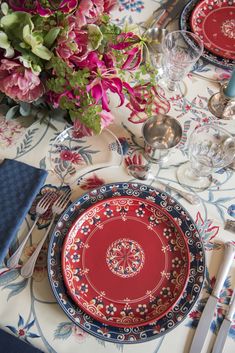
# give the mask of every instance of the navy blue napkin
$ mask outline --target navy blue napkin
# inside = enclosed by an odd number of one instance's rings
[[[6,332],[1,329],[0,330],[0,352],[3,353],[42,353],[42,351],[25,342],[13,335]]]
[[[33,201],[43,185],[48,174],[46,171],[15,160],[5,159],[0,165],[0,264],[1,264],[9,249],[10,244],[15,238],[19,229],[31,206]]]

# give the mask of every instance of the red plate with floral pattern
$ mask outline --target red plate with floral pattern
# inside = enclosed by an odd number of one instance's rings
[[[204,43],[205,48],[206,48],[213,53],[222,57],[230,59],[235,59],[235,5],[234,1],[228,0],[203,0],[196,6],[192,13],[191,18],[191,25],[192,31],[196,34],[200,36]]]
[[[77,305],[90,315],[100,322],[120,327],[145,325],[160,318],[168,312],[180,297],[186,285],[189,273],[189,252],[186,238],[175,220],[159,206],[147,200],[143,200],[135,197],[126,197],[110,198],[95,204],[87,210],[77,219],[64,240],[62,254],[62,271],[65,284],[69,294]]]

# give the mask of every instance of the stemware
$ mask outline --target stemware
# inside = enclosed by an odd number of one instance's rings
[[[158,93],[163,96],[167,99],[175,100],[181,97],[183,93],[183,89],[181,84],[183,79],[203,53],[204,46],[202,40],[196,35],[190,32],[182,30],[178,30],[167,34],[162,44],[162,50],[163,54],[162,61],[163,71],[164,73],[162,79],[159,80],[158,85]]]
[[[173,148],[177,146],[181,139],[182,135],[182,129],[180,123],[174,118],[167,115],[159,114],[146,120],[143,126],[142,131],[143,136],[144,140],[144,145],[145,157],[149,162],[154,163],[161,165],[167,161],[169,157],[169,153]]]
[[[180,166],[177,171],[177,177],[179,182],[183,185],[189,186],[194,189],[201,190],[207,189],[210,185],[212,180],[211,175],[212,172],[227,166],[233,161],[235,153],[235,140],[229,132],[219,126],[207,124],[195,129],[192,133],[189,139],[188,152],[189,158],[189,162]]]

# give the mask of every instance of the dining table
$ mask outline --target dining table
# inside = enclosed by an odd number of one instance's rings
[[[94,138],[93,143],[104,149],[102,164],[84,166],[73,175],[71,181],[61,177],[52,160],[51,151],[54,142],[62,132],[71,127],[66,121],[60,118],[42,122],[19,117],[13,120],[7,120],[4,116],[0,116],[0,159],[8,159],[25,163],[31,166],[47,171],[47,177],[41,190],[55,190],[69,187],[71,191],[71,205],[85,202],[85,195],[92,195],[93,190],[103,190],[108,184],[114,194],[120,185],[140,189],[144,185],[149,190],[162,190],[180,205],[182,218],[190,215],[192,223],[197,229],[202,247],[204,269],[202,275],[192,274],[197,280],[198,293],[193,296],[189,290],[184,294],[184,305],[178,305],[173,317],[168,316],[164,324],[150,323],[146,326],[138,326],[114,329],[107,324],[99,325],[89,319],[89,315],[77,313],[73,305],[69,306],[65,293],[59,288],[61,275],[56,272],[60,257],[54,255],[56,247],[62,246],[56,234],[61,231],[61,221],[55,222],[55,230],[51,232],[54,242],[48,238],[41,251],[32,277],[26,278],[20,275],[20,266],[10,270],[4,261],[0,268],[0,328],[37,348],[45,353],[68,353],[72,352],[87,353],[132,353],[170,353],[188,353],[197,326],[207,300],[212,291],[223,256],[225,242],[234,242],[234,226],[228,226],[230,220],[235,222],[235,172],[231,165],[213,172],[211,185],[204,191],[195,191],[200,200],[199,204],[193,205],[171,190],[158,184],[158,180],[189,192],[195,192],[189,187],[180,185],[177,178],[177,168],[189,159],[187,146],[190,134],[195,128],[204,124],[213,124],[221,127],[235,135],[235,121],[220,119],[213,115],[208,108],[208,102],[211,96],[220,90],[222,82],[229,80],[233,67],[215,64],[208,58],[201,57],[183,81],[187,92],[178,99],[165,101],[156,94],[155,108],[157,113],[166,114],[176,119],[182,127],[182,135],[180,143],[170,153],[168,161],[160,166],[154,165],[156,178],[147,180],[137,180],[127,172],[127,165],[145,162],[142,145],[143,139],[142,132],[143,120],[137,118],[126,105],[120,107],[115,95],[110,97],[112,114],[116,117],[114,122],[98,136]],[[166,0],[119,0],[117,8],[112,11],[112,20],[123,27],[128,23],[141,27],[159,7],[167,5],[169,9],[168,31],[181,28],[183,6],[193,2]],[[202,352],[211,352],[218,331],[229,306],[229,302],[235,287],[235,261],[233,261],[219,298]],[[34,229],[21,258],[22,264],[29,258],[48,226],[48,219],[42,217]],[[7,259],[31,227],[35,214],[35,203],[22,222],[16,239],[11,245]],[[235,352],[235,321],[232,321],[223,352],[230,353]],[[189,255],[197,257],[197,250]],[[153,268],[148,274],[151,278]],[[70,218],[71,207],[67,214]]]

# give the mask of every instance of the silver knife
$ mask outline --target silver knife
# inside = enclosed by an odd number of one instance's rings
[[[220,266],[215,285],[211,294],[202,313],[202,315],[199,321],[191,346],[189,353],[200,353],[207,335],[208,331],[210,327],[210,324],[213,318],[218,298],[219,298],[221,290],[223,287],[226,278],[234,258],[235,250],[235,246],[230,242],[225,243],[225,247],[223,260]]]
[[[160,11],[165,10],[164,14],[158,24],[159,29],[160,28],[164,28],[171,20],[175,19],[178,15],[183,9],[188,2],[190,0],[167,0],[167,1],[154,11],[148,20],[144,22],[141,26],[147,29],[151,27],[154,23],[159,14]]]
[[[214,344],[213,348],[212,353],[222,353],[225,342],[230,328],[231,324],[233,320],[233,316],[235,311],[235,290],[234,288],[233,294],[230,301],[230,305],[227,313],[223,321]]]

